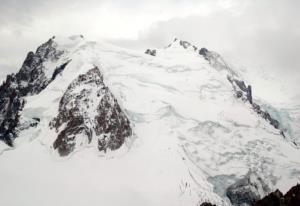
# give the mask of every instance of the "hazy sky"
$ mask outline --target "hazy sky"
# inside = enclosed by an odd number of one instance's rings
[[[199,46],[203,46],[216,51],[226,56],[236,59],[243,64],[262,68],[282,74],[285,81],[300,79],[300,11],[300,1],[296,0],[164,0],[65,0],[0,0],[0,69],[2,75],[19,68],[28,50],[35,50],[37,46],[54,35],[65,35],[82,34],[89,40],[105,40],[123,46],[143,50],[148,47],[162,47],[166,45],[176,37],[192,42]]]

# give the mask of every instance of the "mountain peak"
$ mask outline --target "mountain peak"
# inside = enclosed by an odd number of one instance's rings
[[[270,105],[255,98],[257,88],[250,85],[227,64],[219,54],[186,41],[175,38],[168,48],[146,51],[150,56],[102,43],[86,41],[81,35],[66,37],[52,37],[35,51],[28,54],[19,72],[14,75],[9,75],[0,88],[0,139],[10,146],[9,150],[0,142],[1,163],[3,171],[0,176],[0,182],[9,181],[9,186],[1,187],[0,192],[4,194],[1,201],[5,205],[17,205],[15,195],[22,194],[23,202],[34,200],[38,197],[49,205],[55,205],[59,199],[69,197],[65,205],[78,205],[86,203],[86,199],[95,200],[109,206],[120,205],[119,199],[128,201],[125,205],[137,205],[149,204],[153,206],[170,205],[178,206],[182,205],[193,206],[208,202],[212,205],[227,206],[232,203],[245,204],[258,199],[274,188],[285,189],[300,178],[300,151],[296,144],[300,138],[293,144],[290,135],[284,133],[282,121],[291,122],[289,118],[280,118],[281,112],[275,109],[268,111],[264,105]],[[51,191],[51,198],[42,190],[33,192],[27,188],[32,181],[35,188],[57,188]],[[65,161],[53,161],[52,155],[69,156]],[[69,184],[71,179],[77,184]],[[85,194],[84,201],[81,194]],[[20,180],[21,176],[26,182]]]

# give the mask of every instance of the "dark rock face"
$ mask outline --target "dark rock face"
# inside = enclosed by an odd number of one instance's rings
[[[236,91],[236,97],[238,98],[242,98],[243,96],[243,92],[241,91]]]
[[[144,52],[147,54],[151,55],[152,56],[156,56],[156,50],[154,49],[155,50],[148,49]]]
[[[280,129],[280,125],[279,121],[271,117],[271,115],[267,112],[262,110],[260,106],[258,104],[254,103],[252,103],[253,109],[255,112],[261,116],[271,124],[274,128],[279,129]],[[284,135],[284,134],[282,130],[279,132],[281,133],[283,137]]]
[[[51,81],[53,81],[57,76],[59,74],[62,72],[70,61],[71,60],[68,61],[55,69],[52,75]]]
[[[29,52],[20,70],[16,75],[17,84],[19,85],[19,89],[22,95],[22,96],[37,94],[45,88],[46,88],[48,84],[53,80],[47,77],[44,70],[45,70],[43,63],[47,60],[55,61],[59,59],[63,52],[56,49],[56,44],[53,37],[39,47],[38,48],[35,53]]]
[[[199,54],[205,57],[207,56],[208,52],[209,51],[205,48],[201,48],[199,51]]]
[[[58,151],[61,156],[65,156],[71,153],[77,147],[76,142],[83,141],[89,144],[95,140],[99,150],[106,152],[106,149],[115,150],[121,147],[124,142],[126,137],[129,137],[132,133],[129,120],[121,109],[117,101],[103,82],[103,78],[101,72],[97,67],[90,70],[85,74],[80,76],[71,83],[60,101],[58,116],[50,123],[50,128],[55,128],[58,133],[58,135],[53,145]]]
[[[17,74],[12,74],[7,76],[6,80],[0,87],[0,140],[2,140],[10,146],[13,146],[13,141],[17,136],[16,128],[19,124],[20,113],[24,106],[25,102],[26,101],[22,98],[28,95],[33,95],[37,94],[43,90],[52,81],[53,81],[56,75],[52,78],[47,77],[44,70],[45,69],[43,63],[47,60],[56,61],[61,56],[63,52],[56,49],[56,44],[53,37],[39,47],[38,48],[35,53],[29,52],[21,68]],[[64,69],[68,62],[60,66],[60,72]]]
[[[234,79],[234,81],[236,84],[242,91],[247,92],[248,92],[248,89],[244,82],[245,81],[239,81],[241,80]]]
[[[253,205],[258,206],[278,206],[282,205],[283,199],[283,193],[282,195],[281,191],[277,190],[276,191],[271,193],[265,197],[261,200],[260,200],[255,203],[251,205],[255,206]]]
[[[186,49],[192,46],[194,47],[192,48],[195,48],[193,49],[198,48],[194,46],[190,43],[186,41],[180,40],[179,43],[182,47]]]
[[[266,195],[270,190],[263,180],[254,173],[249,172],[246,176],[227,188],[226,194],[227,196],[230,200],[233,205],[241,205],[246,204],[250,205],[262,198],[262,194],[259,193],[259,191],[263,191]]]
[[[210,203],[205,202],[200,205],[201,206],[215,206],[217,205],[213,204]]]
[[[271,116],[267,111],[263,111],[259,105],[257,103],[253,102],[252,93],[252,89],[251,85],[246,86],[245,82],[234,78],[229,76],[228,75],[228,79],[231,83],[236,94],[237,99],[238,98],[242,98],[244,101],[248,101],[251,104],[254,111],[263,118],[267,121],[276,129],[280,129],[280,125],[279,121],[272,117]],[[285,136],[282,130],[280,130],[280,133],[284,138]]]
[[[248,85],[247,92],[247,99],[251,105],[253,103],[252,98],[252,89],[251,85]]]
[[[25,102],[20,96],[19,92],[15,89],[10,87],[10,81],[6,81],[7,88],[5,94],[0,92],[1,96],[0,103],[0,118],[1,116],[0,123],[0,140],[3,140],[7,145],[12,146],[13,146],[13,139],[15,138],[16,134],[15,128],[18,126],[20,115],[20,111],[23,109]],[[1,90],[2,86],[0,89]]]
[[[246,86],[245,82],[228,76],[228,80],[230,81],[233,86],[234,89],[237,94],[237,97],[240,98],[244,99],[244,100],[249,102],[250,104],[254,103],[252,101],[252,89],[251,85]]]
[[[296,206],[300,205],[300,186],[298,183],[297,185],[293,187],[286,193],[284,197],[285,201],[284,201],[287,206]]]
[[[297,185],[293,187],[284,195],[278,190],[275,190],[277,191],[271,193],[262,199],[251,205],[254,206],[299,206],[300,204],[300,186],[298,183]]]

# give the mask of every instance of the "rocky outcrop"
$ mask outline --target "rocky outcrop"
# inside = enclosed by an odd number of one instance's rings
[[[268,186],[264,183],[263,179],[259,177],[256,173],[250,172],[249,173],[244,176],[246,177],[244,177],[229,187],[227,189],[226,194],[227,196],[230,200],[233,205],[237,205],[237,206],[245,204],[250,205],[261,199],[264,195],[268,194],[270,190]]]
[[[280,134],[285,137],[285,136],[283,131],[281,127],[280,129],[280,125],[279,121],[272,117],[268,112],[261,109],[261,105],[260,107],[257,103],[253,102],[252,93],[252,89],[251,85],[246,86],[245,82],[237,79],[231,76],[227,76],[228,79],[232,85],[235,92],[237,98],[241,98],[242,100],[247,101],[251,104],[254,111],[264,119],[270,123],[275,129],[279,129],[280,130]]]
[[[55,37],[53,37],[39,47],[38,48],[35,53],[29,52],[20,70],[16,75],[16,82],[22,96],[38,94],[41,91],[53,80],[52,77],[48,77],[45,72],[45,68],[43,64],[46,61],[57,61],[64,51],[57,50],[55,40],[54,42]]]
[[[254,103],[252,103],[253,108],[256,113],[260,115],[271,124],[274,128],[279,129],[280,129],[280,125],[279,121],[271,117],[271,115],[267,112],[262,110],[260,106],[258,104]],[[284,137],[284,134],[282,130],[281,129],[281,133]]]
[[[213,204],[210,203],[205,202],[200,205],[201,206],[215,206],[217,205]]]
[[[190,43],[189,42],[180,40],[179,43],[182,47],[186,49],[191,47],[195,50],[193,51],[196,51],[199,49],[194,45],[193,45]]]
[[[175,38],[173,42],[166,47],[167,48],[171,47],[173,45],[178,45],[184,48],[185,49],[190,49],[195,51],[196,52],[198,51],[198,47],[194,45],[187,41],[180,40],[176,38]]]
[[[71,83],[60,101],[58,115],[50,124],[50,128],[55,128],[58,135],[53,145],[58,151],[61,156],[65,156],[71,153],[78,146],[95,142],[99,151],[115,150],[121,147],[127,137],[129,137],[132,133],[129,120],[121,109],[117,101],[103,81],[103,77],[99,69],[95,67],[77,78]]]
[[[156,50],[154,49],[155,50],[147,49],[145,52],[145,54],[148,54],[152,56],[156,56]]]
[[[51,80],[52,81],[56,78],[58,74],[62,73],[62,72],[71,60],[68,60],[68,61],[64,63],[55,69],[52,75]]]
[[[25,102],[24,97],[30,95],[34,95],[39,93],[49,85],[51,81],[53,81],[59,72],[60,73],[65,68],[69,61],[54,70],[56,72],[50,77],[48,77],[45,72],[45,68],[43,64],[46,61],[57,61],[59,57],[63,54],[63,51],[57,50],[55,41],[53,37],[39,47],[34,54],[34,52],[29,52],[22,66],[17,74],[12,74],[7,76],[6,80],[0,87],[0,139],[6,143],[10,146],[13,146],[13,140],[17,137],[17,133],[16,129],[19,124],[20,114],[24,106]],[[34,119],[33,122],[37,122]]]
[[[277,190],[269,194],[262,199],[251,205],[254,206],[299,206],[300,204],[300,186],[298,183],[297,185],[293,187],[284,195],[283,195],[281,191]]]
[[[205,48],[201,48],[199,51],[199,54],[205,57],[206,59],[207,56],[209,51],[207,51],[209,50]]]
[[[240,98],[241,98],[245,101],[247,101],[251,104],[253,104],[252,95],[252,89],[251,85],[246,86],[245,82],[241,80],[239,80],[233,77],[229,76],[226,78],[229,80],[233,87],[237,97]]]
[[[13,146],[13,141],[17,134],[15,130],[15,129],[18,125],[20,117],[20,111],[23,109],[25,102],[21,97],[19,91],[16,89],[11,87],[11,83],[12,84],[10,80],[11,76],[8,76],[7,80],[2,86],[0,89],[0,118],[1,116],[0,123],[0,140],[3,140],[7,145],[12,146]],[[2,93],[1,90],[2,88],[4,91],[4,87],[6,87],[5,92],[6,93]]]

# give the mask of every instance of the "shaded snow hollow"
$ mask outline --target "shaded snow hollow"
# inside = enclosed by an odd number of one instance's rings
[[[121,48],[104,43],[87,41],[81,35],[68,38],[54,38],[56,49],[64,52],[57,61],[49,60],[43,63],[49,77],[52,71],[64,62],[69,62],[50,84],[38,94],[26,97],[26,103],[21,115],[21,124],[32,118],[39,118],[40,121],[36,127],[20,131],[15,141],[15,148],[9,148],[0,141],[0,179],[2,186],[0,190],[1,204],[8,206],[27,205],[63,206],[68,205],[80,206],[86,205],[127,206],[167,206],[195,206],[205,201],[220,205],[232,205],[226,195],[226,189],[237,182],[251,171],[262,179],[270,190],[278,188],[284,192],[290,187],[300,180],[300,150],[287,138],[255,112],[249,102],[236,97],[231,84],[227,78],[229,74],[239,76],[239,71],[233,71],[219,55],[217,61],[210,62],[199,54],[199,49],[188,43],[182,43],[176,39],[169,47],[156,50],[156,57],[146,54]],[[62,159],[52,145],[57,136],[56,130],[50,130],[49,123],[58,115],[59,103],[65,92],[74,79],[95,67],[100,69],[105,85],[109,88],[131,123],[133,134],[117,151],[100,152],[85,141],[68,157]],[[259,191],[261,196],[265,191]]]

